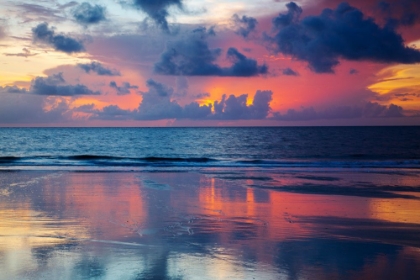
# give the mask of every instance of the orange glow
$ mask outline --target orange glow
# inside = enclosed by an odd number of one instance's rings
[[[372,218],[379,219],[392,222],[403,223],[420,224],[420,215],[418,215],[418,211],[420,208],[420,204],[419,200],[408,200],[400,199],[386,200],[372,199],[370,203],[370,211]]]
[[[75,100],[71,103],[70,108],[74,108],[79,107],[84,105],[88,105],[93,104],[95,108],[100,109],[102,109],[110,104],[106,103],[108,102],[101,101],[95,98],[89,97],[82,97]]]
[[[416,65],[398,65],[394,66],[388,67],[377,73],[378,81],[370,85],[368,88],[374,92],[378,93],[380,95],[388,96],[387,103],[392,103],[401,106],[409,110],[419,110],[420,106],[420,98],[419,94],[420,88],[420,66]]]

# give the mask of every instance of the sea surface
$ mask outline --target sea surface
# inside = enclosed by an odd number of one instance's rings
[[[420,127],[244,127],[233,127],[231,128],[4,128],[0,130],[0,168],[5,169],[60,167],[68,168],[77,167],[111,169],[115,167],[146,168],[181,167],[195,168],[204,167],[258,167],[262,168],[289,167],[331,167],[335,168],[350,167],[381,167],[390,168],[397,167],[420,168]]]
[[[0,279],[121,279],[213,279],[418,279],[420,272],[420,127],[243,127],[235,128],[0,128]]]

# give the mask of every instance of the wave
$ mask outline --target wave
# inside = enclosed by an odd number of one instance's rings
[[[3,156],[5,157],[0,157],[0,166],[3,163],[9,163],[13,162],[20,159],[18,158],[20,157],[8,156]]]
[[[276,160],[262,159],[248,159],[197,157],[156,157],[152,156],[144,157],[125,157],[102,155],[67,155],[65,156],[30,156],[26,157],[8,156],[0,157],[0,167],[20,167],[29,166],[33,167],[52,166],[58,166],[63,167],[68,166],[75,167],[79,166],[86,167],[90,166],[95,167],[99,167],[103,166],[110,167],[153,167],[157,168],[162,167],[244,167],[271,168],[295,168],[293,167],[308,168],[420,168],[420,159],[376,160],[361,159],[357,157],[352,159],[280,159]]]
[[[105,160],[111,160],[116,161],[121,160],[133,160],[149,162],[204,162],[217,161],[214,159],[204,157],[196,158],[183,158],[177,157],[173,158],[169,157],[142,157],[138,158],[126,157],[111,156],[93,155],[74,155],[76,156],[71,156],[57,157],[63,159],[64,159],[84,161],[93,161],[98,160],[96,161]]]

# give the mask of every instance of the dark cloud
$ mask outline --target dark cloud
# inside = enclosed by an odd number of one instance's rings
[[[10,94],[8,93],[14,94],[27,93],[28,91],[26,89],[17,87],[18,86],[6,86],[4,87],[0,86],[0,93]]]
[[[222,76],[238,76],[243,77],[256,76],[262,74],[267,74],[268,70],[268,66],[264,64],[265,65],[258,65],[257,61],[253,59],[248,58],[237,50],[236,48],[229,48],[227,52],[227,58],[232,62],[232,66],[228,68],[221,68]]]
[[[84,64],[78,64],[78,68],[79,67],[85,71],[87,73],[93,72],[99,75],[104,76],[120,76],[121,74],[118,70],[106,68],[100,63],[95,61],[90,63]]]
[[[251,32],[255,31],[256,25],[257,27],[258,22],[255,18],[244,15],[245,16],[240,17],[236,14],[233,15],[233,20],[235,33],[243,37],[244,38],[248,38]]]
[[[173,94],[173,90],[165,85],[150,79],[146,84],[149,90],[146,92],[142,92],[143,99],[139,106],[135,116],[136,119],[146,120],[167,119],[172,119],[179,118],[182,114],[182,108],[176,101],[170,100]]]
[[[286,68],[282,70],[282,74],[284,75],[291,76],[299,76],[299,73],[290,68]]]
[[[28,90],[14,86],[0,87],[0,93],[9,93],[13,94],[18,93],[28,93],[38,95],[70,96],[81,95],[97,95],[102,94],[98,91],[94,91],[90,89],[84,85],[79,84],[75,85],[68,85],[64,79],[62,73],[58,73],[47,77],[37,77],[31,81],[31,86],[29,90]]]
[[[29,49],[25,48],[23,48],[21,53],[4,53],[5,56],[12,56],[23,57],[27,58],[31,56],[35,56],[38,54],[36,53],[31,53],[31,51]]]
[[[272,99],[272,91],[262,91],[258,90],[255,95],[252,104],[248,106],[247,103],[248,95],[244,94],[237,97],[233,95],[227,96],[223,94],[222,100],[214,102],[214,112],[215,110],[214,118],[219,119],[229,120],[250,119],[265,119],[270,111],[270,103]]]
[[[300,19],[302,9],[292,2],[287,4],[288,12],[273,19],[275,32],[273,36],[265,35],[266,39],[270,44],[270,48],[275,52],[291,56],[296,59],[308,62],[310,69],[318,73],[334,73],[333,68],[339,64],[339,59],[358,60],[365,60],[386,63],[413,63],[420,62],[420,51],[405,46],[403,39],[391,26],[379,27],[372,18],[366,18],[361,11],[345,3],[340,4],[335,10],[326,9],[318,16],[310,16]]]
[[[419,22],[420,18],[419,12],[420,10],[420,1],[416,0],[391,0],[387,1],[383,1],[379,2],[378,6],[381,11],[387,18],[387,24],[391,26],[396,27],[400,25],[405,26],[411,26]]]
[[[138,89],[138,86],[132,85],[131,84],[127,82],[123,82],[121,86],[118,86],[116,82],[115,81],[111,81],[109,85],[112,88],[116,90],[118,96],[119,95],[125,95],[130,94],[130,89]]]
[[[115,105],[110,105],[105,107],[101,110],[88,110],[88,112],[94,113],[94,117],[91,118],[93,119],[108,120],[128,120],[133,119],[134,115],[132,111],[122,109]]]
[[[212,106],[211,104],[207,105],[200,105],[196,102],[192,102],[192,103],[186,105],[183,109],[183,114],[180,119],[193,119],[198,120],[196,119],[202,120],[208,118],[212,116]]]
[[[56,50],[68,53],[72,53],[83,52],[85,49],[82,42],[79,41],[70,37],[65,36],[60,34],[55,36],[55,31],[51,28],[49,28],[48,23],[41,23],[32,29],[32,33],[34,42],[41,42],[47,44],[51,46]]]
[[[73,12],[73,16],[77,22],[85,26],[89,26],[88,25],[100,23],[102,21],[106,20],[106,15],[105,17],[106,9],[106,8],[102,6],[98,5],[91,5],[91,4],[87,2],[83,2],[83,3],[76,7]]]
[[[160,61],[154,65],[154,71],[159,74],[172,75],[218,75],[220,72],[220,67],[214,63],[221,54],[221,49],[215,49],[211,50],[205,40],[198,38],[191,38],[191,39],[176,41],[169,44],[166,51],[161,56]]]
[[[46,77],[37,77],[31,81],[31,86],[29,92],[33,94],[41,95],[58,96],[65,96],[88,95],[98,95],[101,93],[98,91],[94,91],[89,89],[89,88],[82,84],[72,85],[65,84],[65,81],[61,73],[56,74]]]
[[[392,104],[388,106],[379,104],[374,102],[368,102],[362,106],[341,106],[329,108],[325,110],[321,111],[317,111],[312,107],[304,108],[299,111],[293,109],[289,109],[285,114],[275,113],[273,118],[278,120],[293,121],[305,121],[321,119],[342,119],[365,118],[375,118],[398,117],[404,117],[403,112],[403,108],[399,106]]]
[[[356,69],[350,69],[349,72],[349,74],[354,75],[359,73],[360,72]]]
[[[169,15],[168,9],[172,6],[177,7],[182,10],[183,8],[183,0],[132,0],[132,4],[137,8],[143,11],[164,31],[169,32],[169,24],[168,26],[167,18]]]
[[[209,36],[216,36],[215,27],[216,26],[210,26],[212,27],[208,28],[202,26],[192,30],[192,33],[198,34],[198,36],[199,36],[203,39]]]
[[[244,55],[234,48],[229,48],[227,52],[227,59],[233,64],[229,67],[222,67],[216,64],[216,62],[222,51],[218,48],[214,49],[210,49],[205,39],[195,34],[189,38],[170,43],[165,51],[161,56],[160,61],[154,65],[154,69],[155,73],[166,75],[204,76],[237,76],[244,77],[255,76],[268,73],[268,68],[266,64],[258,65],[256,60],[248,58]]]
[[[74,108],[74,112],[79,112],[91,114],[91,115],[90,119],[95,120],[128,120],[133,119],[134,113],[133,115],[133,111],[121,109],[116,105],[110,105],[105,107],[101,110],[96,109],[94,104],[87,104]]]

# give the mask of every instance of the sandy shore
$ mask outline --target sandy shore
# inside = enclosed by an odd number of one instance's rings
[[[198,172],[120,172],[0,171],[0,270],[4,279],[263,279],[414,279],[420,275],[420,189],[419,170],[378,170],[367,172],[363,170],[321,171],[295,170],[247,171],[206,169]]]

